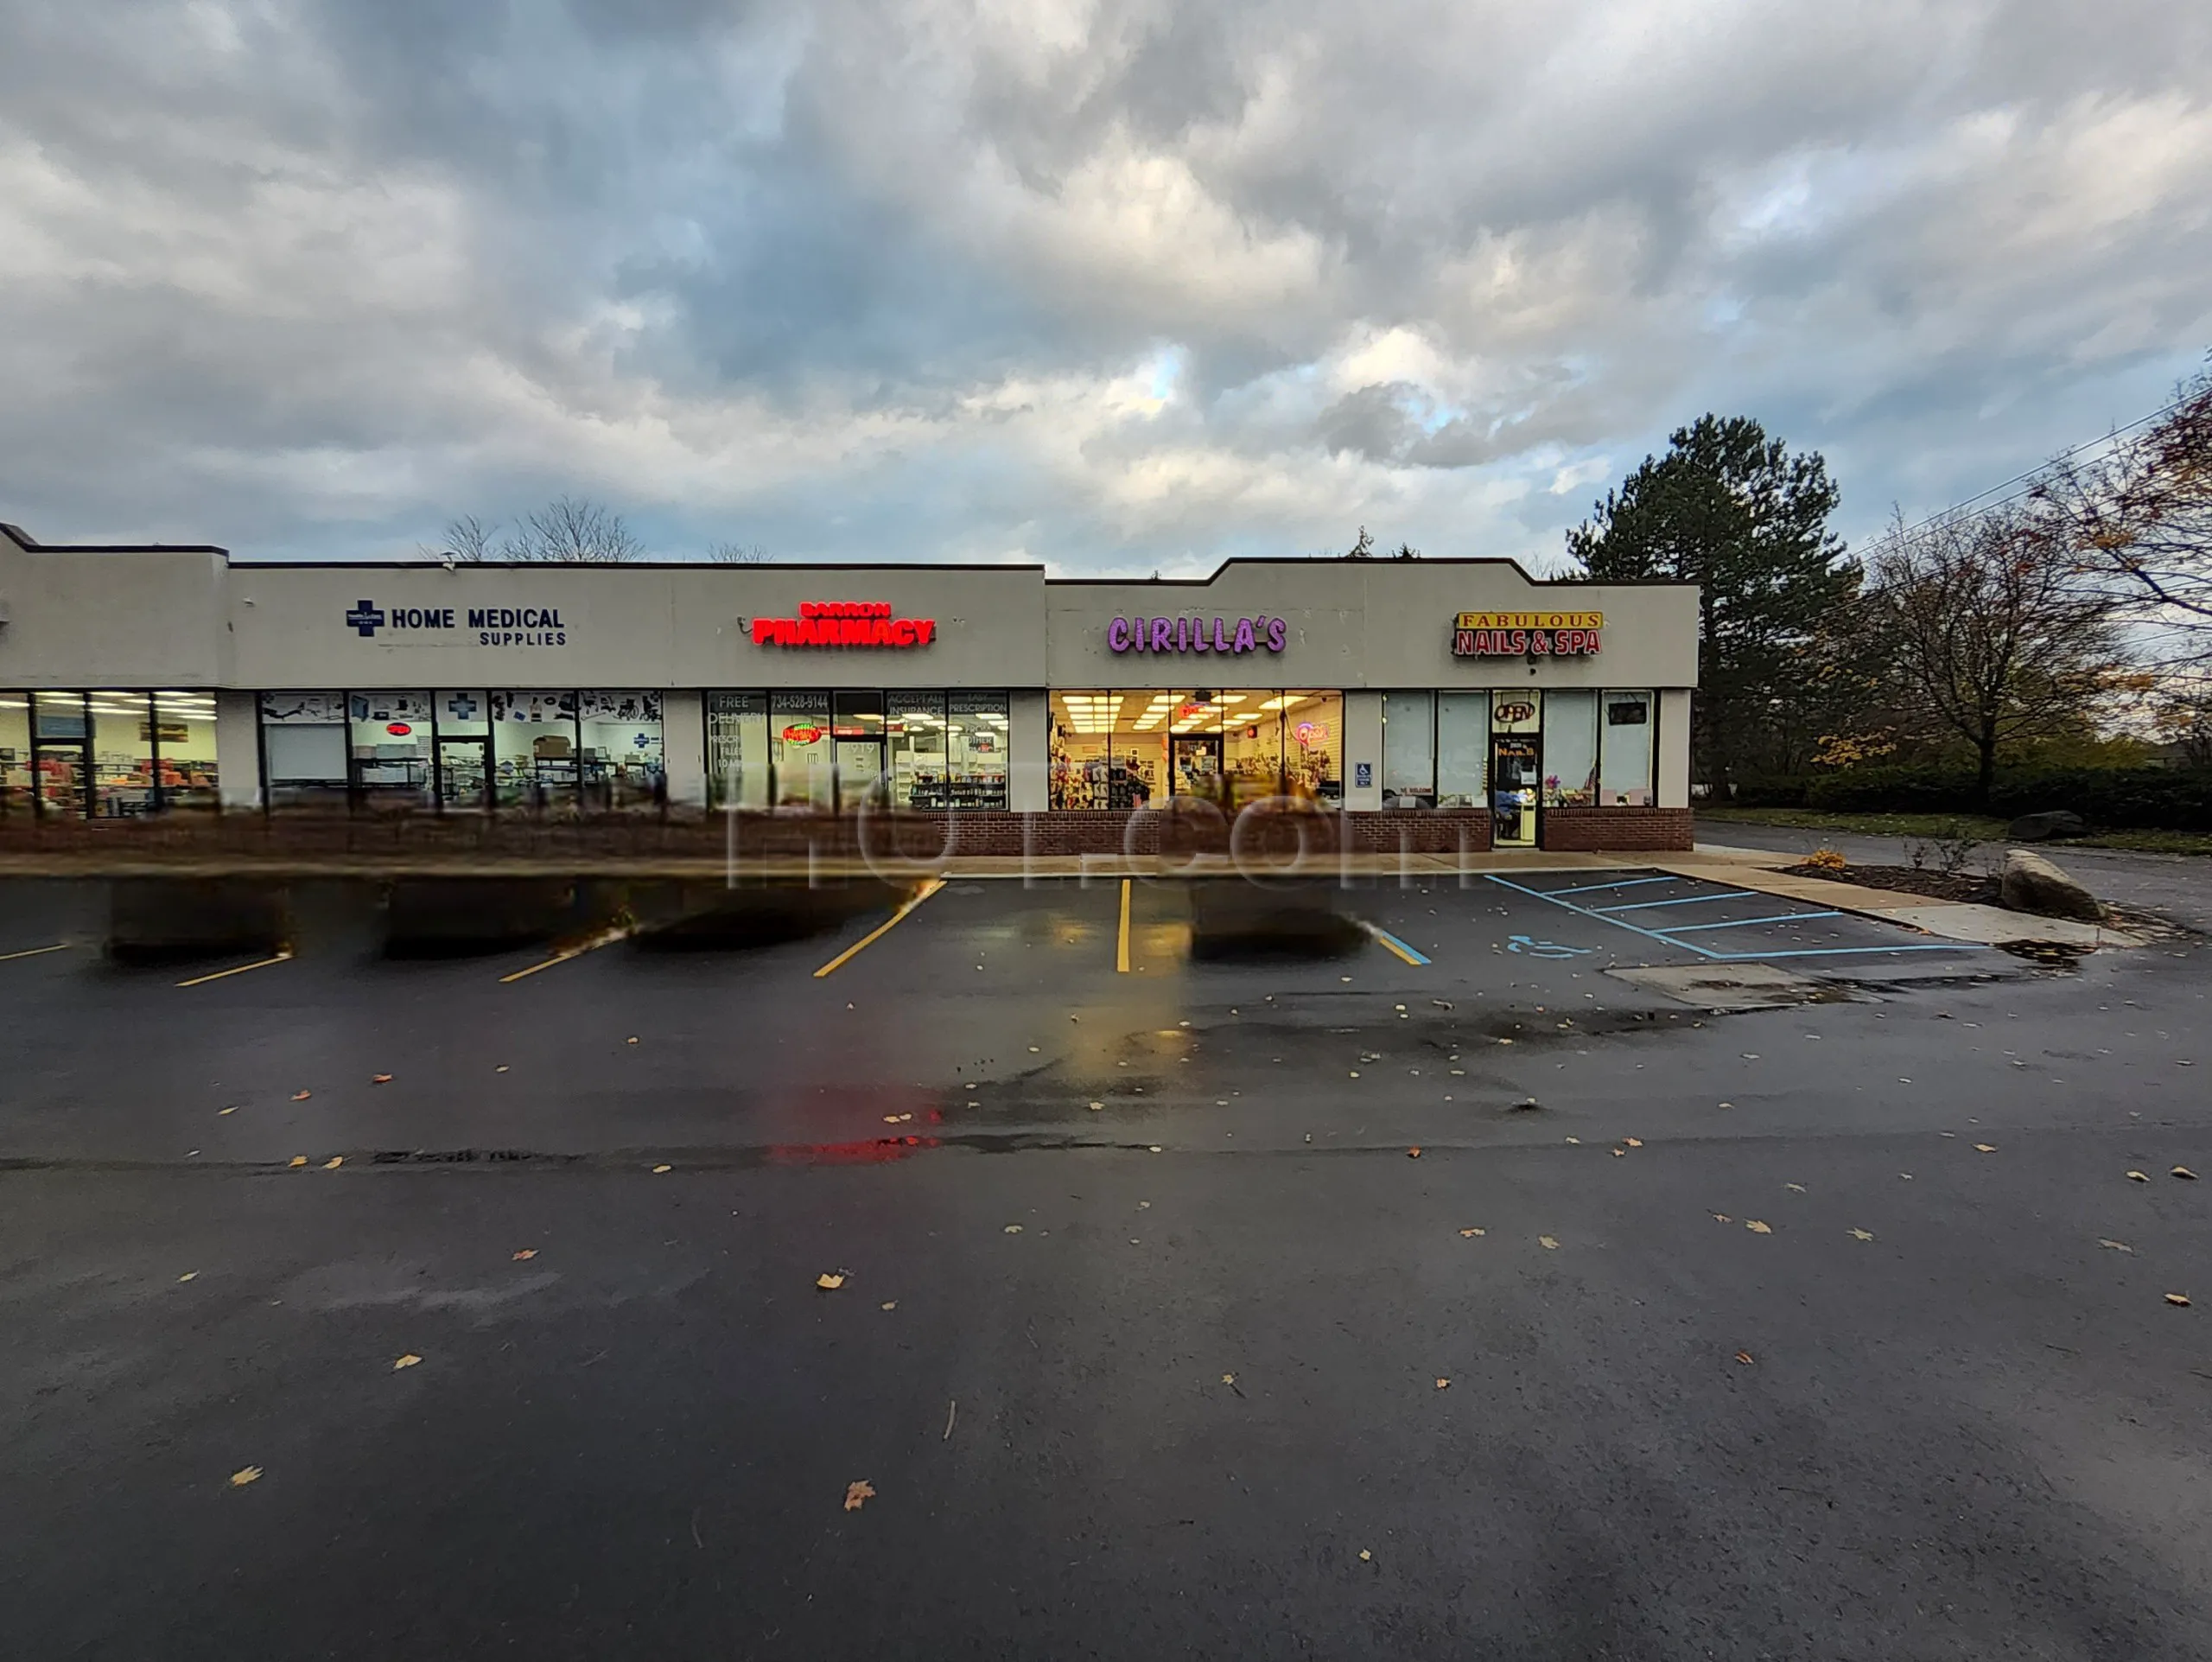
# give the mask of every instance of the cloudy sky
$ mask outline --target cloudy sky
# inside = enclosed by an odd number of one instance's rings
[[[728,0],[12,0],[0,10],[0,515],[47,541],[213,540],[247,557],[366,557],[409,552],[458,512],[500,519],[563,490],[618,506],[664,557],[732,539],[789,558],[1042,560],[1065,572],[1203,572],[1227,555],[1342,549],[1361,523],[1391,545],[1556,564],[1563,530],[1673,427],[1707,408],[1750,414],[1831,460],[1849,536],[1971,494],[2159,404],[2212,343],[2212,7],[2159,0],[866,0],[753,6]]]

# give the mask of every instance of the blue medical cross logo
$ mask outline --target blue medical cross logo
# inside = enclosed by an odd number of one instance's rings
[[[376,608],[371,601],[363,598],[346,616],[346,624],[354,627],[362,638],[370,638],[386,621],[386,614]]]

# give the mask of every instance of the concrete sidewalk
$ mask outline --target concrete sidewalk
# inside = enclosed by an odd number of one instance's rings
[[[1690,856],[1667,856],[1646,862],[1656,869],[1689,878],[1727,883],[1813,905],[1871,916],[1946,939],[1990,945],[2016,942],[2054,943],[2089,948],[2143,946],[2139,937],[2107,925],[2037,916],[1980,904],[1941,901],[1908,892],[1799,875],[1783,869],[1802,863],[1802,855],[1700,844]]]

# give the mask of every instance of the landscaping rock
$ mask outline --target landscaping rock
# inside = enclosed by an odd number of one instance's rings
[[[2007,827],[2006,837],[2011,841],[2037,842],[2056,837],[2081,836],[2088,828],[2081,816],[2070,811],[2058,810],[2028,814],[2017,818]]]
[[[2024,850],[2008,850],[1999,879],[1999,903],[2004,908],[2038,915],[2094,922],[2102,920],[2102,907],[2086,888],[2044,856]]]

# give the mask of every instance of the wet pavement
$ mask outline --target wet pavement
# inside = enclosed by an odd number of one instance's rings
[[[387,956],[389,915],[364,886],[304,885],[289,896],[290,957],[117,965],[98,951],[109,903],[99,884],[0,888],[0,1583],[14,1652],[29,1656],[2200,1656],[2212,1650],[2212,1521],[2203,1505],[2212,1255],[2202,1185],[2168,1174],[2212,1165],[2203,955],[2187,941],[2051,965],[1629,867],[1282,893],[1353,926],[1328,949],[1265,936],[1194,956],[1192,896],[1175,883],[955,882],[897,914],[878,895],[747,950],[659,952],[613,931],[431,959]],[[1781,1006],[1723,1013],[1729,974],[1781,985]]]

